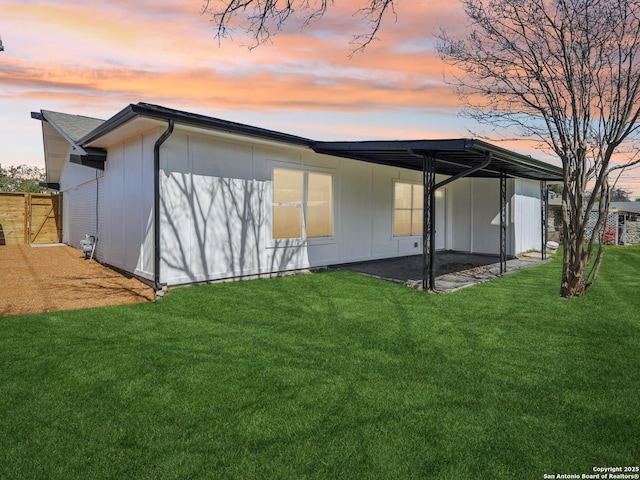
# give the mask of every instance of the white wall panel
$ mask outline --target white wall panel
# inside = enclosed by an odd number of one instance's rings
[[[373,175],[374,165],[363,164],[359,162],[342,161],[340,165],[340,202],[339,206],[340,216],[340,224],[337,233],[340,240],[340,252],[338,261],[352,262],[367,258],[371,258],[373,254],[373,234],[372,230],[373,220]]]
[[[192,185],[189,162],[188,149],[188,135],[176,132],[163,144],[160,153],[160,216],[161,226],[160,239],[161,249],[160,282],[165,283],[171,283],[171,279],[181,279],[180,283],[186,283],[190,281],[197,281],[190,267],[191,244],[193,223],[192,200]]]
[[[152,132],[145,135],[136,137],[123,143],[113,145],[108,148],[108,154],[105,166],[104,198],[101,202],[104,212],[104,227],[101,242],[104,249],[104,262],[131,273],[149,279],[153,278],[153,148],[159,132]]]
[[[471,220],[472,224],[471,235],[471,252],[476,253],[483,253],[495,255],[500,254],[500,180],[493,178],[473,178],[471,186]],[[507,255],[514,255],[514,234],[512,218],[513,200],[513,179],[507,179],[507,222],[506,231]]]
[[[141,200],[143,147],[141,138],[137,138],[124,144],[123,195],[120,201],[122,206],[122,219],[124,234],[122,241],[123,249],[123,265],[129,271],[135,271],[139,264],[144,227],[141,221],[143,204]]]
[[[437,190],[435,194],[436,208],[435,228],[436,236],[436,250],[446,249],[447,229],[448,218],[446,210],[448,189],[444,187]],[[441,177],[436,180],[441,182]]]
[[[62,192],[70,188],[74,188],[82,184],[89,182],[94,181],[96,177],[96,169],[86,166],[75,164],[67,160],[62,169],[60,180],[60,187]]]
[[[373,170],[372,197],[372,258],[381,258],[399,256],[399,248],[398,241],[393,239],[392,231],[393,221],[393,178],[399,178],[400,174],[399,169],[390,167],[375,165]]]
[[[515,184],[514,207],[513,211],[515,227],[515,249],[517,253],[533,250],[539,250],[542,248],[541,231],[541,212],[540,189],[540,183],[535,181],[516,179]]]
[[[104,244],[104,261],[109,264],[120,268],[124,268],[124,246],[123,242],[124,228],[122,218],[124,207],[122,199],[124,195],[124,148],[122,144],[118,144],[108,149],[107,160],[105,164],[105,198],[104,213],[105,231],[103,237],[100,241]]]
[[[451,194],[449,200],[451,207],[452,230],[451,247],[453,251],[471,252],[472,232],[473,221],[472,214],[472,194],[473,184],[472,179],[464,178],[452,182],[449,187]]]
[[[139,212],[142,236],[140,248],[139,262],[136,268],[135,273],[143,276],[149,279],[153,279],[154,273],[154,214],[153,210],[154,200],[154,149],[157,138],[159,138],[160,132],[151,132],[143,136],[142,161],[140,191],[140,201],[141,203]]]
[[[63,200],[67,205],[66,215],[67,235],[65,242],[76,249],[80,249],[80,241],[85,239],[85,235],[92,235],[97,236],[96,221],[97,182],[94,180],[82,184],[72,189],[67,190],[63,192]]]

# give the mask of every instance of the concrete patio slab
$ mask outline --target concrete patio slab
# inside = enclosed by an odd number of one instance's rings
[[[485,282],[500,276],[500,263],[499,256],[462,253],[458,252],[443,251],[436,254],[436,292],[451,292],[475,284]],[[331,269],[352,271],[403,284],[415,288],[421,288],[423,263],[422,254],[397,258],[369,261],[336,266]],[[540,253],[534,253],[508,259],[505,274],[516,272],[543,263]]]

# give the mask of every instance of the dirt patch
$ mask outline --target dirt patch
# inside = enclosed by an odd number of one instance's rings
[[[0,245],[0,316],[34,313],[136,303],[152,301],[155,297],[153,289],[136,279],[127,277],[93,260],[89,262],[80,251],[66,245],[39,247],[34,247],[27,245]]]

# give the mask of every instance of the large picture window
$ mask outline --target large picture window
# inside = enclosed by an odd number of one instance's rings
[[[421,235],[423,227],[423,186],[418,184],[399,182],[394,182],[394,201],[393,232],[394,236],[398,236]]]
[[[272,223],[272,239],[295,239],[333,237],[333,177],[329,174],[282,169],[276,168],[273,172]]]

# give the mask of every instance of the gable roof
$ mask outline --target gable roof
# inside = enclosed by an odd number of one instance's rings
[[[125,133],[147,131],[151,128],[165,126],[170,119],[178,125],[244,136],[307,148],[317,153],[373,163],[422,171],[424,157],[435,158],[436,173],[453,176],[482,165],[489,156],[492,162],[470,174],[476,177],[498,177],[503,173],[511,177],[550,181],[562,180],[562,169],[533,158],[475,139],[367,141],[353,141],[333,142],[319,141],[253,126],[141,102],[129,105],[106,121],[79,116],[43,111],[41,118],[57,126],[57,130],[69,141],[74,149],[79,150],[90,147],[106,148],[109,142]]]
[[[31,117],[42,122],[43,139],[45,159],[46,183],[53,188],[59,183],[64,164],[68,160],[70,151],[76,150],[82,154],[83,150],[79,143],[79,139],[102,124],[104,120],[78,115],[74,115],[46,110],[38,112],[32,112]]]
[[[75,115],[51,111],[46,110],[42,110],[41,113],[45,120],[49,121],[61,134],[77,144],[80,139],[104,123],[105,120],[79,115]]]

